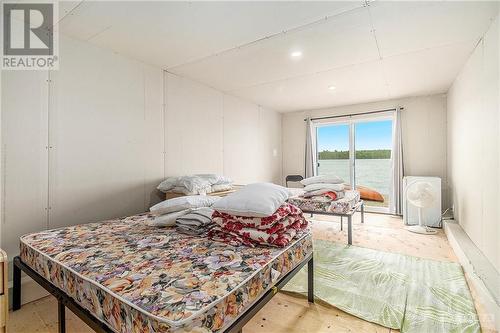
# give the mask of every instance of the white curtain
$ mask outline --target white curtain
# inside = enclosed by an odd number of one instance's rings
[[[391,155],[392,172],[390,200],[390,212],[393,214],[402,214],[402,197],[403,193],[402,188],[402,182],[404,174],[403,155],[402,133],[401,118],[401,109],[398,107],[394,113],[393,124],[392,150]]]
[[[317,159],[316,144],[316,131],[313,123],[310,118],[307,118],[306,125],[306,136],[305,159],[305,178],[315,176],[316,172]]]

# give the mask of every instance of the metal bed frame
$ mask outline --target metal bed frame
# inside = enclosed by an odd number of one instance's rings
[[[341,230],[343,230],[343,218],[347,216],[348,224],[348,244],[352,246],[352,217],[359,209],[361,214],[361,223],[364,223],[364,201],[360,200],[349,212],[345,213],[339,213],[329,212],[317,211],[303,210],[303,213],[311,214],[311,218],[315,214],[320,215],[339,216],[341,219]]]
[[[13,311],[21,309],[21,272],[24,272],[57,299],[58,303],[58,333],[66,333],[65,316],[65,308],[69,309],[97,333],[115,333],[113,330],[80,305],[63,291],[55,286],[22,261],[20,257],[16,256],[13,260]],[[311,252],[307,257],[302,260],[296,267],[276,282],[274,286],[266,292],[252,305],[233,322],[223,333],[241,333],[244,325],[279,291],[286,285],[289,280],[293,277],[307,264],[308,270],[308,302],[314,303],[313,259],[313,255]]]

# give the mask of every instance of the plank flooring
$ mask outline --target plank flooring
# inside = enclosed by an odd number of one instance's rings
[[[382,332],[387,333],[396,331],[363,320],[348,314],[330,305],[319,302],[311,305],[303,298],[279,292],[245,327],[243,333],[301,333],[305,332],[318,333],[357,332],[355,333]],[[401,218],[379,214],[366,214],[365,223],[361,225],[359,215],[354,218],[353,231],[353,245],[385,251],[410,255],[431,259],[447,261],[458,261],[442,229],[435,235],[428,236],[411,233],[405,230]],[[30,333],[34,332],[53,333],[57,332],[57,303],[53,297],[47,297],[25,305],[18,311],[9,313],[8,332],[13,333]],[[344,231],[340,231],[340,219],[335,217],[314,215],[313,219],[313,236],[318,239],[323,239],[337,242],[346,243],[347,233],[347,221],[344,222]],[[67,333],[85,333],[93,331],[67,309]],[[485,312],[483,306],[476,301],[476,306],[481,321],[483,332],[489,333],[495,332],[488,316]]]

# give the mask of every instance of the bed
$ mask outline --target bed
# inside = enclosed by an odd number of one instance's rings
[[[285,248],[231,246],[201,237],[180,234],[173,228],[160,228],[148,226],[144,222],[152,216],[148,213],[97,223],[73,226],[21,236],[21,254],[14,259],[14,310],[20,309],[21,289],[21,271],[25,272],[57,298],[59,306],[59,332],[65,332],[64,313],[67,306],[97,332],[239,332],[246,322],[307,263],[310,269],[308,301],[313,302],[312,267],[312,238],[310,233],[304,233]]]
[[[288,202],[300,208],[305,213],[324,215],[337,216],[341,217],[341,230],[343,230],[343,218],[346,217],[348,222],[348,244],[352,245],[352,216],[359,210],[361,214],[361,222],[364,223],[364,201],[360,199],[360,194],[358,191],[350,190],[345,191],[345,194],[343,198],[333,201],[327,199],[323,197],[305,198],[300,195],[304,192],[299,189],[294,189],[292,197],[288,199]]]

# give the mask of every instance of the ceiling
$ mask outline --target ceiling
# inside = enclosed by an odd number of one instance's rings
[[[61,2],[59,28],[62,33],[140,60],[275,110],[284,112],[446,92],[482,36],[498,13],[498,2],[413,1],[399,2],[386,1],[308,2],[137,2],[125,1],[95,2],[84,1],[80,2]]]

